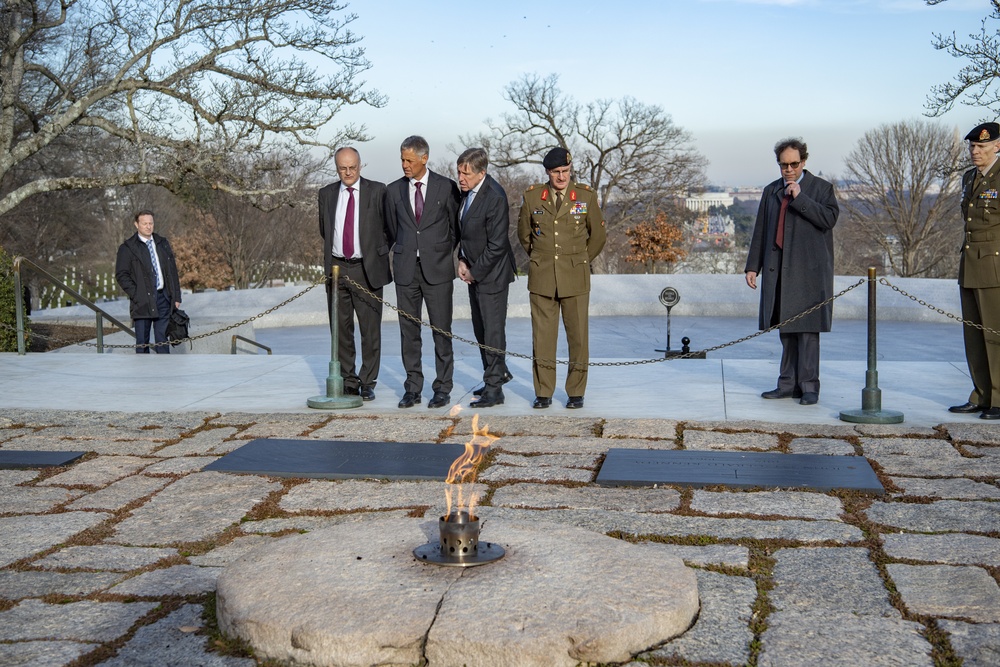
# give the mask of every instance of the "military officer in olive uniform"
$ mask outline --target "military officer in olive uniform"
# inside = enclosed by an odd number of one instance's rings
[[[569,351],[569,366],[565,386],[568,397],[566,408],[583,408],[588,374],[588,321],[591,263],[604,247],[606,239],[604,219],[595,192],[586,185],[571,182],[571,156],[565,148],[553,148],[542,161],[549,178],[547,183],[533,186],[525,192],[518,221],[518,238],[529,256],[528,289],[531,309],[533,348],[533,378],[536,395],[533,407],[539,409],[551,406],[557,374],[554,363],[556,357],[559,317],[562,313]]]
[[[1000,332],[1000,158],[1000,124],[992,122],[979,125],[966,136],[973,167],[963,175],[963,193],[961,208],[965,225],[965,237],[960,257],[959,280],[962,314],[966,320]],[[966,404],[948,408],[952,413],[980,413],[980,419],[1000,420],[1000,336],[966,325],[963,329],[967,361],[974,388]]]

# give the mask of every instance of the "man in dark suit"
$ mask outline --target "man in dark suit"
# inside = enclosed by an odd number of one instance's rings
[[[327,279],[328,314],[333,318],[332,267],[338,265],[341,278],[337,289],[338,355],[346,393],[359,395],[367,402],[375,399],[374,391],[380,367],[383,286],[391,281],[389,261],[389,247],[384,224],[385,184],[361,177],[360,153],[352,147],[341,147],[335,154],[335,163],[341,180],[319,190],[319,230],[323,239],[324,268]],[[354,322],[356,314],[361,335],[362,361],[360,375],[356,372]],[[348,285],[344,276],[374,293],[374,298]]]
[[[156,353],[170,353],[170,347],[166,332],[172,310],[181,306],[181,291],[174,253],[167,239],[154,233],[154,216],[152,211],[142,210],[135,215],[134,222],[136,233],[124,241],[119,248],[116,260],[116,280],[130,299],[130,313],[135,331],[137,353],[149,353],[150,332],[154,333]]]
[[[745,268],[745,280],[752,290],[761,284],[759,328],[766,329],[799,314],[833,296],[834,249],[833,230],[838,218],[839,209],[832,184],[806,171],[807,147],[801,139],[789,138],[777,143],[774,150],[782,177],[764,187]],[[764,399],[798,398],[801,405],[817,404],[820,389],[819,372],[819,333],[831,331],[833,302],[778,329],[782,350],[777,388],[761,393]]]
[[[514,280],[515,261],[508,235],[509,223],[509,207],[506,193],[497,181],[487,174],[488,156],[483,148],[472,148],[462,152],[457,161],[459,188],[464,194],[458,219],[457,233],[460,240],[458,274],[468,287],[474,333],[479,344],[502,350],[506,349],[505,326],[510,282]],[[501,386],[512,378],[505,361],[505,355],[480,349],[484,372],[484,387],[470,407],[485,408],[505,403]]]
[[[422,304],[426,304],[430,325],[450,335],[452,322],[455,271],[454,250],[457,242],[455,228],[460,196],[456,182],[426,169],[430,146],[421,136],[410,136],[400,146],[403,177],[387,186],[385,213],[389,240],[392,245],[393,276],[400,310],[401,353],[406,376],[400,408],[409,408],[420,403],[424,379],[421,363],[421,332]],[[451,337],[434,331],[436,377],[432,385],[434,394],[427,408],[439,408],[448,404],[453,383],[454,360]],[[407,314],[416,319],[412,320],[402,314]]]
[[[991,122],[978,125],[966,137],[973,167],[963,174],[962,216],[965,222],[965,237],[960,258],[959,283],[963,320],[1000,331],[1000,278],[997,271],[1000,240],[1000,123]],[[974,388],[966,404],[949,407],[953,413],[973,414],[979,411],[981,419],[1000,420],[1000,335],[966,324],[963,329],[967,362]]]

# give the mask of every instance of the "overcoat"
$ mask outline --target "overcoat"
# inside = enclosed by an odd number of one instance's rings
[[[533,186],[525,193],[519,216],[518,229],[519,241],[529,256],[528,292],[552,298],[570,297],[590,293],[591,263],[603,249],[606,241],[605,223],[596,193],[584,183],[570,183],[560,209],[556,209],[555,198],[548,183]]]
[[[839,209],[832,184],[804,170],[799,195],[790,201],[786,212],[783,250],[777,247],[775,239],[785,184],[783,179],[775,180],[763,189],[744,272],[755,271],[760,291],[759,329],[771,327],[774,316],[780,322],[809,309],[833,295],[834,252],[833,229],[838,219]],[[780,329],[783,333],[827,332],[831,330],[833,308],[832,302]]]
[[[461,254],[467,261],[479,292],[494,293],[506,290],[515,277],[515,266],[512,247],[509,238],[509,206],[506,194],[498,182],[487,174],[478,192],[464,217],[459,215],[456,224],[456,234],[460,240]]]
[[[130,315],[132,319],[155,319],[159,318],[156,302],[156,285],[152,263],[147,246],[136,233],[124,241],[119,248],[116,260],[116,280],[130,299]],[[175,257],[168,240],[154,232],[152,236],[161,268],[164,272],[164,290],[171,305],[181,302],[181,290]]]

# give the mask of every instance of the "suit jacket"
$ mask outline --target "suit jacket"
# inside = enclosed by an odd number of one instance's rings
[[[518,237],[529,257],[528,291],[547,297],[567,297],[590,293],[591,261],[602,251],[606,241],[605,221],[595,192],[585,184],[571,182],[560,208],[556,210],[555,199],[548,184],[534,185],[525,192],[518,223]]]
[[[156,283],[152,261],[147,246],[136,233],[124,241],[118,249],[116,261],[116,280],[130,299],[130,315],[132,319],[155,319],[159,318],[156,302]],[[164,291],[171,304],[181,302],[181,288],[174,254],[168,240],[154,232],[153,239],[163,276]]]
[[[456,233],[460,241],[460,257],[464,258],[469,267],[478,290],[488,293],[494,293],[508,289],[508,285],[514,280],[515,262],[509,238],[509,206],[506,193],[497,181],[487,174],[464,217],[458,215]]]
[[[989,170],[979,183],[975,183],[976,167],[963,174],[963,194],[961,206],[966,232],[960,259],[959,283],[962,287],[972,289],[1000,287],[1000,159]]]
[[[389,262],[389,243],[387,238],[385,220],[385,185],[380,182],[359,178],[360,189],[357,193],[356,204],[359,208],[358,213],[358,231],[363,270],[369,289],[378,289],[391,282],[391,276]],[[341,185],[341,180],[321,188],[318,195],[319,230],[324,241],[323,246],[325,275],[330,276],[332,268],[332,256],[333,240],[336,227],[336,214]]]
[[[460,198],[460,192],[455,182],[430,170],[424,200],[424,207],[421,220],[418,227],[409,197],[409,178],[403,177],[387,186],[385,210],[389,241],[392,245],[393,276],[397,285],[408,285],[413,282],[417,265],[418,249],[424,278],[429,284],[439,284],[455,280],[454,251],[457,244],[455,226]]]
[[[838,218],[839,209],[832,184],[804,170],[798,196],[790,201],[786,212],[783,250],[776,248],[775,239],[785,184],[780,178],[764,188],[759,206],[745,269],[757,273],[760,290],[759,327],[763,329],[770,327],[780,278],[780,296],[777,315],[778,321],[783,321],[833,296],[834,251],[833,230]],[[824,332],[831,329],[833,308],[831,303],[781,329],[785,333]]]

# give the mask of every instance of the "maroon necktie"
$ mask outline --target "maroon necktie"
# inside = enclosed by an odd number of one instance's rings
[[[780,249],[783,249],[784,224],[786,213],[791,197],[792,196],[786,194],[783,198],[780,209],[777,229],[775,241],[776,246]]]
[[[344,232],[342,248],[344,259],[351,259],[354,254],[354,228],[355,210],[354,187],[347,187],[348,198],[344,223]]]
[[[421,188],[423,184],[417,181],[414,185],[416,189],[414,201],[414,210],[416,223],[419,225],[424,207],[424,199]]]

